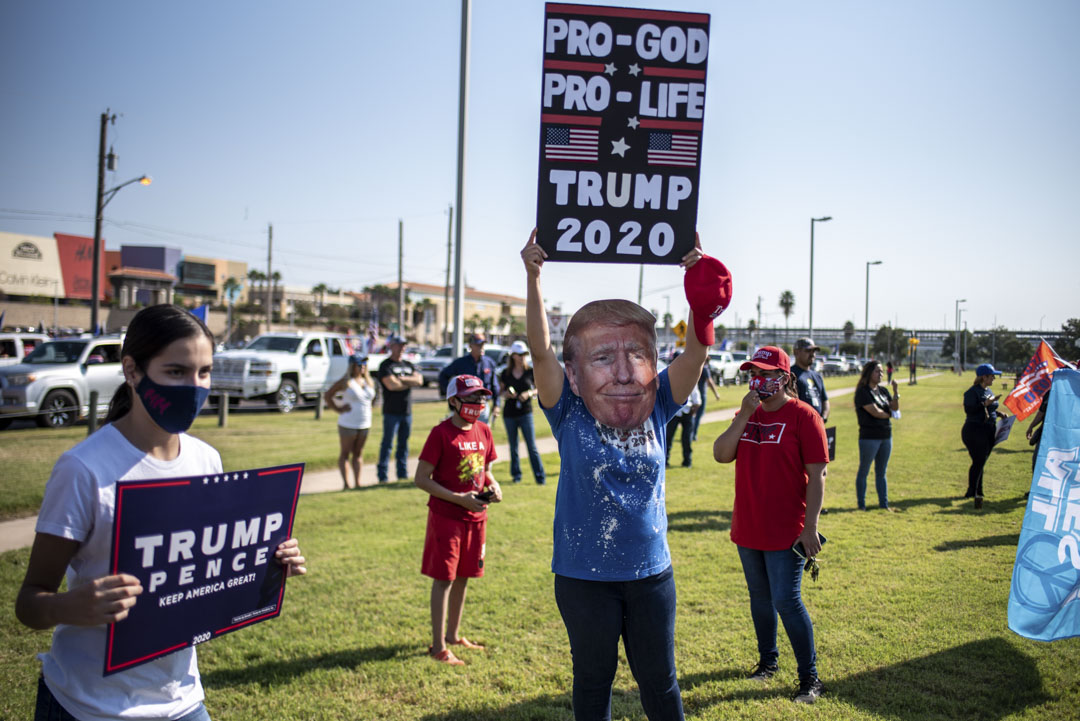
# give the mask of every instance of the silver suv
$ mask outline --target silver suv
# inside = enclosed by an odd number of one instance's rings
[[[123,381],[120,350],[124,339],[120,336],[100,336],[93,338],[61,338],[40,344],[20,363],[0,368],[0,429],[6,428],[15,418],[33,416],[40,427],[65,427],[88,415],[90,391],[98,391],[98,416],[104,413],[114,393]]]

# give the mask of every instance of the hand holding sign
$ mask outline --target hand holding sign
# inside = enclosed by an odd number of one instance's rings
[[[308,572],[305,565],[306,561],[300,550],[297,539],[290,538],[278,546],[274,556],[285,569],[287,578],[300,575],[304,575]]]
[[[126,618],[143,589],[139,579],[129,574],[116,574],[102,577],[77,587],[64,596],[64,602],[70,611],[65,618],[64,623],[81,626],[96,626],[120,621]]]

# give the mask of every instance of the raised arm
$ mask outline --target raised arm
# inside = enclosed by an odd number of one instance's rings
[[[539,400],[542,406],[550,408],[556,404],[562,392],[564,372],[551,345],[547,320],[540,283],[540,271],[547,254],[536,242],[536,229],[534,228],[521,254],[527,277],[527,288],[526,321],[528,341],[533,361],[533,374]]]
[[[685,402],[700,378],[703,366],[707,359],[707,348],[697,337],[693,321],[693,310],[688,315],[689,332],[687,333],[685,351],[669,366],[668,375],[674,400],[681,404]],[[696,238],[695,248],[685,255],[680,264],[685,271],[698,262],[703,254],[701,249],[700,238]]]

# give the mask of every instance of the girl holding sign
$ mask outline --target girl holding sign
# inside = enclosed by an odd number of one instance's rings
[[[16,615],[23,624],[35,629],[55,628],[50,650],[42,655],[42,676],[39,681],[36,718],[100,721],[123,718],[165,718],[192,721],[208,720],[194,647],[188,647],[127,670],[102,677],[107,625],[124,620],[143,590],[138,578],[127,574],[108,575],[116,480],[171,478],[223,472],[220,456],[211,446],[186,434],[209,393],[214,338],[203,322],[181,308],[159,304],[142,310],[132,319],[121,351],[124,382],[113,397],[104,427],[59,457],[47,484],[25,579],[16,600]],[[306,574],[305,561],[294,538],[279,545],[275,555],[289,576]],[[57,591],[66,572],[68,591]]]

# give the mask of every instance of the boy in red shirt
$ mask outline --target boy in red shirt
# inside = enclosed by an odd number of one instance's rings
[[[501,490],[489,469],[496,456],[490,427],[478,420],[491,393],[475,375],[459,375],[449,381],[446,398],[453,414],[431,430],[421,452],[414,482],[419,488],[431,494],[421,572],[433,579],[430,603],[433,642],[428,652],[435,660],[452,665],[465,665],[447,646],[456,645],[471,649],[484,648],[458,635],[469,577],[483,577],[487,503],[502,501]]]

